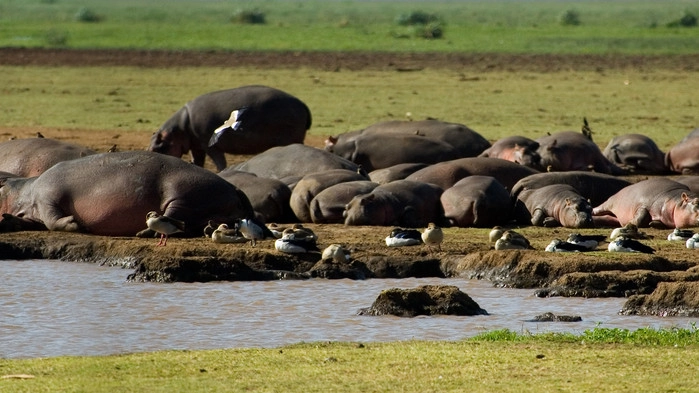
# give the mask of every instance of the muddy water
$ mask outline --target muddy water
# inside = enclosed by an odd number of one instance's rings
[[[352,341],[369,342],[417,339],[434,340],[459,340],[488,330],[507,328],[514,331],[545,332],[553,331],[578,333],[595,326],[634,329],[642,327],[687,327],[696,319],[617,316],[617,312],[623,305],[625,299],[535,298],[532,290],[494,289],[488,282],[458,279],[420,279],[355,281],[341,280],[151,284],[124,282],[130,271],[81,263],[50,261],[0,261],[0,358],[46,357],[64,355],[99,355],[170,349],[205,349],[239,347],[272,347],[305,341]],[[491,315],[470,317],[425,317],[409,318],[356,316],[357,309],[370,306],[380,291],[389,288],[411,288],[424,284],[442,284],[455,285],[468,294]],[[526,321],[545,312],[566,315],[581,315],[583,323],[535,323]]]

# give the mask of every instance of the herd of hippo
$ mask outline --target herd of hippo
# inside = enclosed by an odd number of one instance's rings
[[[487,227],[515,222],[528,225],[578,227],[638,225],[677,228],[699,227],[699,128],[664,154],[650,138],[636,133],[614,137],[603,151],[592,140],[586,121],[581,132],[563,131],[534,140],[516,135],[492,143],[465,125],[433,120],[383,122],[328,138],[324,149],[302,144],[312,123],[310,110],[301,100],[285,92],[265,86],[247,86],[204,94],[183,105],[153,136],[148,150],[99,153],[81,146],[46,138],[19,139],[0,143],[0,231],[43,229],[62,231],[77,231],[106,236],[133,236],[144,232],[146,214],[152,211],[186,223],[184,236],[200,236],[209,221],[232,224],[243,218],[256,218],[264,222],[302,222],[384,226],[423,227],[431,222],[444,226]],[[224,154],[257,154],[243,163],[227,167]],[[213,160],[219,174],[203,168],[206,154]],[[190,151],[194,166],[180,159]]]

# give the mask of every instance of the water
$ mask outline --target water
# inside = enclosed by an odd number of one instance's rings
[[[247,282],[184,283],[162,284],[125,282],[128,270],[91,264],[38,260],[0,262],[2,281],[0,288],[0,358],[49,357],[67,355],[102,355],[171,349],[206,349],[240,347],[274,347],[299,342],[332,341],[378,342],[416,339],[425,340],[458,340],[489,330],[506,328],[520,332],[567,332],[578,333],[595,326],[632,329],[644,327],[687,327],[698,319],[625,316],[616,315],[626,299],[536,298],[531,290],[493,288],[489,282],[463,279],[334,280]],[[407,318],[356,316],[357,309],[370,306],[381,290],[392,288],[411,288],[426,284],[456,285],[491,314],[487,316],[462,317],[448,316]],[[583,323],[535,323],[526,321],[545,312],[552,312],[559,315],[581,315]]]

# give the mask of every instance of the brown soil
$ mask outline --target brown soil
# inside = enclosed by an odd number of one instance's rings
[[[683,244],[663,241],[669,231],[647,229],[655,238],[651,245],[658,249],[656,255],[610,255],[605,251],[582,255],[554,255],[540,251],[494,251],[487,240],[488,229],[449,228],[441,252],[432,253],[426,247],[388,248],[383,242],[391,228],[308,224],[319,236],[320,248],[337,242],[349,247],[355,260],[351,266],[341,267],[320,263],[320,253],[299,257],[282,255],[275,251],[271,242],[262,242],[259,246],[214,244],[208,239],[171,239],[166,247],[155,247],[155,239],[115,238],[63,233],[31,232],[0,234],[0,256],[5,259],[56,258],[138,267],[133,280],[173,281],[246,280],[317,277],[352,277],[460,276],[489,279],[501,285],[547,289],[539,295],[592,296],[621,296],[650,293],[660,281],[699,281],[697,251],[685,249]],[[295,67],[356,70],[370,68],[389,68],[406,71],[428,67],[441,68],[475,68],[481,70],[526,70],[541,71],[613,68],[656,68],[695,70],[699,68],[699,55],[664,57],[435,54],[239,52],[93,51],[65,50],[14,49],[0,49],[0,64],[23,65],[131,65],[148,67],[195,66],[253,66],[262,68]],[[141,133],[125,133],[114,130],[41,129],[47,136],[81,144],[104,152],[114,143],[122,150],[139,150],[145,148]],[[521,228],[538,250],[542,250],[553,237],[566,237],[570,229]],[[34,137],[37,131],[36,127],[0,128],[0,137]],[[305,144],[321,148],[324,138],[310,135]],[[229,163],[244,161],[247,156],[228,156]],[[607,234],[607,230],[589,230],[585,233]],[[113,134],[112,140],[104,140],[104,132]]]

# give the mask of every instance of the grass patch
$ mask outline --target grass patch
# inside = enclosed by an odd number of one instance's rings
[[[699,340],[696,328],[686,329],[658,330],[646,329],[623,344],[593,337],[616,336],[608,329],[595,329],[580,336],[564,335],[526,335],[503,331],[456,342],[434,342],[412,341],[380,344],[366,343],[305,343],[269,349],[239,349],[204,351],[171,351],[98,357],[65,357],[42,359],[0,360],[0,374],[32,374],[33,379],[0,379],[0,389],[14,392],[61,391],[123,392],[140,391],[158,392],[281,391],[298,392],[463,391],[465,385],[472,392],[534,392],[558,390],[599,391],[599,385],[610,391],[692,391],[699,382],[699,375],[691,371],[699,359]],[[666,339],[669,335],[682,344],[676,345]]]

